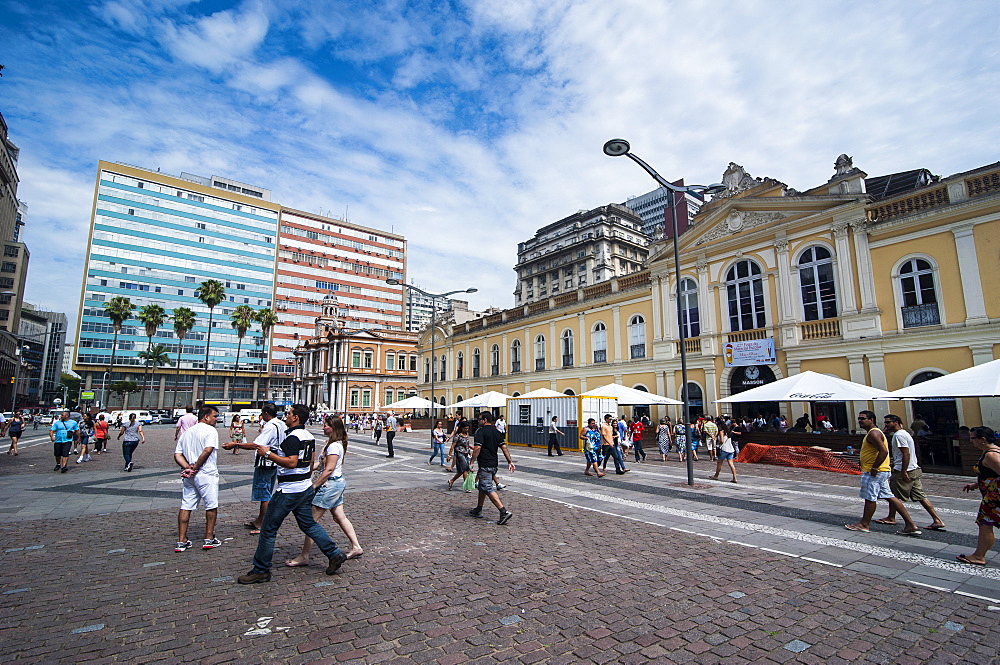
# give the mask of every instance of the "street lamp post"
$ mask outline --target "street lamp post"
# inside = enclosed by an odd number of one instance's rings
[[[603,150],[606,155],[614,157],[627,156],[642,167],[654,180],[668,192],[668,205],[670,209],[672,225],[676,304],[679,315],[681,304],[681,275],[676,206],[676,193],[690,193],[700,196],[705,193],[716,194],[726,190],[722,184],[677,186],[667,181],[643,160],[630,152],[630,144],[623,139],[611,139],[604,144]],[[682,386],[681,395],[683,403],[683,419],[689,420],[689,403],[686,346],[686,331],[680,316],[678,317],[680,356],[681,360]],[[686,423],[687,433],[685,444],[689,449],[685,454],[688,484],[694,486],[694,474],[693,459],[690,449],[692,442],[690,423]]]
[[[430,364],[431,384],[431,402],[436,404],[434,389],[435,385],[436,335],[435,329],[436,325],[436,298],[443,298],[460,293],[475,293],[479,290],[475,288],[461,289],[455,290],[440,294],[433,294],[412,285],[408,285],[397,279],[393,278],[389,278],[385,280],[387,284],[394,285],[400,285],[408,289],[416,291],[431,299],[431,304],[432,313],[431,322],[431,351],[432,355]],[[435,416],[431,410],[431,420]]]

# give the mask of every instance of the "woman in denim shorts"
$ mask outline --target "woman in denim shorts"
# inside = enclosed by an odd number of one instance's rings
[[[363,552],[352,523],[346,516],[343,506],[343,497],[346,486],[342,465],[348,443],[346,428],[340,417],[331,415],[324,418],[323,432],[329,438],[322,454],[315,456],[313,463],[314,478],[313,485],[317,490],[312,502],[313,518],[318,522],[328,509],[335,520],[351,543],[351,548],[347,553],[347,559],[354,559],[362,556]],[[288,567],[308,566],[313,540],[307,536],[304,541],[302,549],[298,557],[285,561]]]

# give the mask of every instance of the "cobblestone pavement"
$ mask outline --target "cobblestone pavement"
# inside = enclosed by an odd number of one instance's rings
[[[503,475],[505,503],[516,513],[508,525],[498,526],[491,506],[478,521],[466,515],[474,496],[445,490],[445,474],[428,463],[423,434],[399,435],[394,461],[359,436],[349,448],[347,509],[366,551],[334,576],[324,576],[321,555],[307,569],[276,566],[272,582],[243,588],[234,578],[248,570],[256,540],[239,526],[257,510],[249,501],[250,455],[221,455],[223,487],[217,550],[173,553],[180,485],[170,459],[172,428],[150,428],[132,474],[121,472],[119,453],[104,455],[65,474],[52,473],[48,443],[26,448],[18,458],[0,457],[0,533],[2,537],[0,636],[5,661],[48,663],[176,662],[397,663],[689,663],[1000,663],[1000,577],[996,563],[981,570],[946,562],[972,543],[974,503],[953,493],[931,497],[949,523],[949,532],[903,539],[886,530],[861,536],[836,528],[861,512],[856,488],[821,472],[787,474],[740,465],[741,483],[735,486],[703,480],[709,465],[700,463],[697,486],[688,488],[678,463],[635,465],[627,476],[588,479],[577,457],[548,458],[537,450],[514,448],[519,472]],[[279,532],[275,564],[297,552],[301,536],[291,520]],[[201,536],[202,517],[194,514],[191,536]],[[325,523],[339,544],[344,537],[328,518]]]

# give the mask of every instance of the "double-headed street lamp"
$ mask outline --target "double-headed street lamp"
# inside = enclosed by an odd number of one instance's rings
[[[603,150],[606,155],[614,157],[627,156],[642,167],[655,181],[668,191],[668,204],[671,215],[673,238],[673,249],[675,269],[676,304],[678,311],[679,340],[682,376],[682,387],[683,415],[685,420],[690,420],[689,405],[686,347],[686,331],[680,315],[681,299],[681,273],[678,237],[678,223],[676,209],[676,193],[691,193],[701,198],[703,194],[716,194],[726,190],[723,184],[678,186],[667,181],[643,160],[630,152],[630,145],[625,139],[611,139],[604,144]],[[690,423],[686,423],[687,433],[685,445],[690,449],[686,453],[688,485],[694,485],[694,473],[693,460],[690,448],[692,444]]]
[[[385,280],[387,284],[402,286],[408,289],[418,292],[431,299],[431,351],[432,355],[430,364],[431,384],[431,402],[436,403],[434,391],[436,369],[435,365],[436,357],[435,335],[436,317],[436,298],[443,298],[460,293],[476,293],[479,289],[473,288],[455,290],[439,294],[433,294],[423,290],[415,286],[406,284],[400,280],[393,278],[389,278]],[[431,418],[433,419],[434,415],[432,409]]]

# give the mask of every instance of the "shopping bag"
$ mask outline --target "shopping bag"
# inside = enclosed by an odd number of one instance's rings
[[[474,473],[470,471],[463,482],[462,489],[466,491],[472,491],[475,487],[475,483],[476,479]]]

